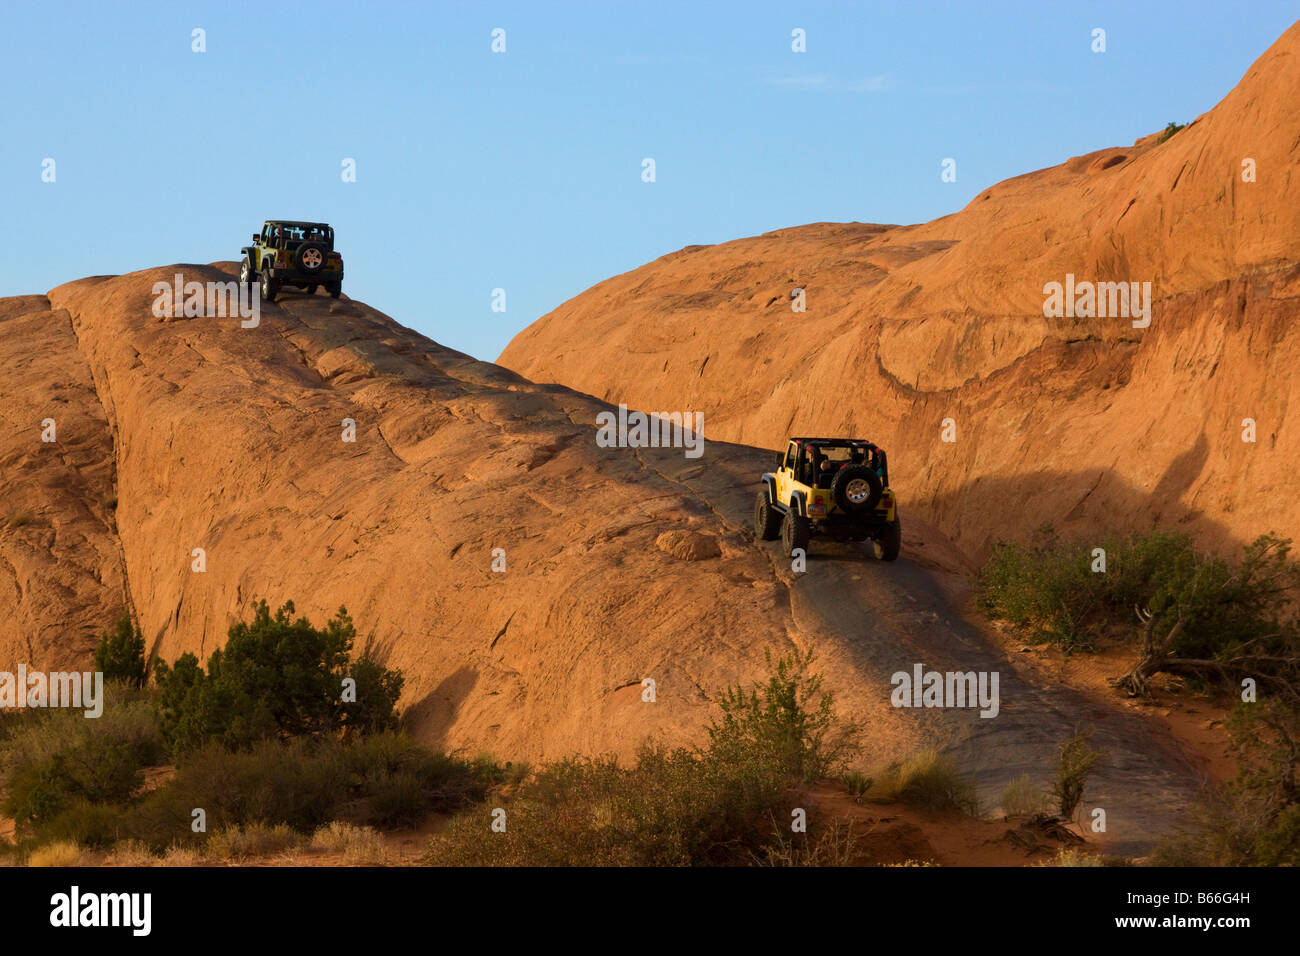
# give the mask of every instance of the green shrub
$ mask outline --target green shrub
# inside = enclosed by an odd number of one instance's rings
[[[330,821],[348,792],[346,770],[333,747],[319,747],[309,740],[275,741],[257,741],[246,751],[232,752],[213,742],[186,756],[172,780],[145,796],[126,816],[128,834],[159,852],[174,844],[193,845],[204,837],[192,831],[193,810],[203,809],[208,833],[231,827],[282,824],[307,833]]]
[[[1186,128],[1186,124],[1178,124],[1171,121],[1164,129],[1158,139],[1156,144],[1164,143],[1183,128]]]
[[[481,780],[482,768],[462,759],[429,750],[414,743],[405,734],[390,731],[357,738],[339,749],[349,776],[352,805],[351,816],[358,822],[375,826],[390,827],[416,823],[432,812],[446,812],[458,809],[486,795],[486,784]]]
[[[106,681],[120,681],[136,687],[142,686],[145,680],[146,668],[143,636],[138,626],[133,627],[129,614],[124,612],[118,620],[113,631],[104,634],[94,656],[95,670],[102,672]]]
[[[0,766],[5,792],[0,808],[15,820],[21,834],[39,834],[63,812],[87,804],[103,804],[126,801],[143,783],[143,768],[157,763],[165,751],[152,706],[146,696],[121,683],[106,686],[104,711],[98,719],[87,719],[78,711],[55,709],[42,711],[38,719],[20,721],[10,728],[0,748]]]
[[[1219,792],[1210,791],[1194,809],[1191,825],[1161,843],[1151,861],[1159,865],[1218,866],[1300,866],[1300,707],[1295,702],[1275,699],[1238,704],[1227,722],[1231,745],[1238,759],[1239,774],[1233,783]]]
[[[1033,547],[1011,544],[997,544],[977,580],[981,604],[991,617],[1005,619],[1016,627],[1069,649],[1092,645],[1104,636],[1114,636],[1141,649],[1139,664],[1120,683],[1136,693],[1145,693],[1148,678],[1159,670],[1198,678],[1251,676],[1284,689],[1300,678],[1300,632],[1290,605],[1300,586],[1300,564],[1290,557],[1290,540],[1264,535],[1245,547],[1236,563],[1199,550],[1188,536],[1155,531],[1140,537],[1104,539],[1105,572],[1093,572],[1093,543],[1052,541]]]
[[[398,671],[387,671],[364,656],[351,664],[348,657],[355,638],[355,628],[344,607],[319,630],[305,618],[294,619],[292,601],[272,613],[264,600],[255,604],[253,621],[236,623],[229,630],[226,646],[212,653],[205,671],[193,654],[183,654],[172,668],[159,660],[156,670],[164,732],[178,754],[185,754],[214,739],[230,749],[248,748],[254,741],[271,736],[302,736],[341,730],[362,733],[393,727],[396,721],[395,707],[404,680]],[[343,701],[343,680],[350,677],[356,682],[356,701]]]
[[[772,840],[773,820],[787,821],[800,782],[826,775],[841,764],[852,730],[836,722],[831,695],[822,692],[820,678],[807,672],[811,655],[797,654],[774,661],[768,654],[770,680],[748,692],[736,686],[721,695],[721,718],[712,722],[704,749],[642,747],[633,766],[623,767],[615,757],[576,757],[547,763],[523,780],[509,800],[500,795],[454,818],[431,844],[426,861],[436,865],[617,865],[744,865],[760,862],[831,862],[842,858],[849,843],[847,835],[814,832],[792,845]],[[497,809],[505,811],[506,830],[496,833],[491,826]]]
[[[185,756],[173,779],[135,803],[125,814],[124,832],[159,852],[174,844],[196,846],[204,837],[191,831],[193,809],[204,809],[209,834],[224,829],[283,825],[306,835],[341,817],[365,824],[392,826],[418,822],[431,813],[455,810],[486,794],[467,762],[419,746],[401,733],[390,732],[348,740],[300,738],[255,741],[247,750],[229,751],[215,741]]]
[[[774,661],[769,648],[764,652],[770,674],[766,685],[755,685],[748,691],[738,685],[727,688],[720,697],[721,719],[711,721],[708,732],[710,754],[716,759],[739,767],[756,762],[763,768],[758,772],[781,775],[792,781],[813,781],[840,770],[856,728],[836,723],[833,710],[833,695],[822,690],[822,676],[809,672],[814,652],[795,652]]]
[[[760,850],[770,835],[769,813],[788,814],[778,804],[780,782],[766,788],[735,774],[735,767],[708,759],[693,751],[645,748],[633,767],[622,767],[613,757],[575,757],[548,764],[522,785],[513,799],[502,804],[486,804],[454,818],[432,845],[428,862],[438,865],[617,866],[741,864],[751,862],[751,854]],[[500,805],[506,810],[506,832],[492,832],[493,809]]]
[[[60,810],[41,822],[35,831],[35,840],[42,844],[61,841],[74,843],[80,846],[101,849],[110,847],[119,839],[122,811],[120,807],[93,802],[79,798],[63,804]]]

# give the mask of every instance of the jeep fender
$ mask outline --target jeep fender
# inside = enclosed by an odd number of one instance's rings
[[[776,490],[775,475],[771,473],[764,473],[762,476],[762,481],[766,490],[769,503],[779,506],[779,502],[777,502]]]
[[[790,509],[796,514],[807,518],[807,506],[804,493],[801,491],[793,491],[790,497]]]

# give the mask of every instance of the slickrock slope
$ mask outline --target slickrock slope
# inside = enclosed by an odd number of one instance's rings
[[[994,185],[960,212],[919,226],[815,223],[709,247],[692,246],[594,286],[518,334],[499,361],[534,380],[556,382],[633,408],[703,410],[708,437],[778,448],[788,433],[856,433],[876,440],[891,452],[891,475],[908,513],[929,518],[973,555],[995,538],[1020,536],[1046,523],[1066,531],[1184,525],[1219,546],[1273,529],[1300,539],[1300,494],[1296,494],[1300,421],[1286,413],[1299,399],[1300,295],[1300,24],[1288,30],[1221,103],[1163,143],[1153,134],[1128,147],[1106,149]],[[1129,318],[1044,318],[1045,283],[1075,280],[1152,283],[1151,326],[1136,329]],[[795,288],[806,289],[807,312],[790,309]],[[1255,421],[1256,443],[1241,440],[1246,418]],[[956,442],[941,441],[944,420],[955,424]],[[1255,181],[1242,181],[1250,159]]]
[[[1113,849],[1139,853],[1190,801],[1197,775],[1175,746],[1135,715],[1045,682],[1004,655],[958,613],[969,566],[945,538],[921,521],[909,521],[901,561],[875,562],[857,546],[818,545],[801,576],[748,533],[756,476],[771,459],[763,450],[710,441],[698,460],[677,449],[600,448],[595,416],[609,406],[563,387],[541,385],[439,346],[359,302],[289,293],[248,329],[236,317],[160,320],[151,314],[154,282],[228,280],[234,265],[177,266],[70,283],[41,296],[0,301],[0,324],[17,369],[0,399],[11,418],[0,450],[7,504],[31,508],[32,521],[0,529],[0,551],[18,612],[0,617],[0,667],[86,665],[96,633],[128,603],[141,623],[151,653],[170,661],[186,650],[206,658],[256,598],[294,602],[318,623],[344,603],[373,656],[407,675],[404,702],[416,735],[429,744],[525,759],[610,751],[628,756],[647,738],[674,744],[700,739],[717,690],[764,675],[764,652],[811,646],[842,713],[865,724],[860,761],[866,767],[931,746],[950,748],[989,802],[1021,772],[1041,776],[1081,715],[1087,715],[1114,761],[1094,790],[1109,809]],[[1001,673],[998,716],[984,720],[975,709],[894,709],[890,676],[920,663],[929,669]],[[40,444],[39,422],[56,418],[58,443]],[[655,681],[656,701],[642,701],[644,678]],[[494,549],[503,549],[506,571],[493,572]]]
[[[560,387],[534,386],[512,373],[440,347],[360,303],[288,293],[278,305],[263,304],[260,327],[242,329],[238,318],[156,319],[151,313],[155,281],[228,281],[234,266],[178,266],[66,284],[21,306],[62,335],[52,367],[79,369],[88,445],[115,453],[118,533],[129,595],[152,652],[170,661],[186,650],[206,658],[255,599],[291,600],[316,622],[346,604],[376,655],[408,676],[405,698],[422,736],[433,743],[489,749],[513,757],[632,748],[647,736],[679,741],[698,733],[709,704],[704,694],[740,677],[758,677],[764,645],[788,650],[788,617],[770,613],[781,589],[766,558],[688,489],[659,473],[661,462],[683,452],[599,448],[593,439],[599,403]],[[20,417],[33,424],[14,439],[5,478],[29,501],[49,482],[30,467],[52,385],[31,389]],[[101,626],[121,603],[121,565],[111,536],[96,545],[109,556],[95,622]],[[672,530],[706,534],[719,557],[686,561],[655,541]],[[35,633],[27,620],[0,622],[6,648]],[[4,554],[14,553],[41,525],[0,533]],[[641,680],[656,680],[658,703],[642,703]],[[66,615],[52,606],[39,627],[58,629]],[[56,552],[46,563],[95,566],[90,553],[65,563]],[[504,549],[505,573],[491,571],[496,548]],[[343,441],[347,419],[355,421],[355,442]],[[194,571],[194,549],[202,549],[206,570]],[[92,595],[85,583],[64,601]],[[60,439],[82,434],[61,422]],[[59,494],[77,497],[69,479]]]

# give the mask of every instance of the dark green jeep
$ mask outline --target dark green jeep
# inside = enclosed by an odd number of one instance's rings
[[[309,294],[314,294],[318,286],[323,286],[334,299],[340,297],[343,277],[343,261],[341,255],[334,251],[334,231],[328,224],[280,220],[265,221],[261,233],[253,237],[254,244],[241,250],[242,256],[240,281],[248,286],[260,278],[262,299],[272,303],[284,285],[299,286]]]

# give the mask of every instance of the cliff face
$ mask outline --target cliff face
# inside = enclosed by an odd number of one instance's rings
[[[5,370],[0,412],[0,670],[12,672],[19,660],[36,670],[56,669],[74,661],[87,662],[100,633],[123,610],[125,598],[124,570],[114,522],[115,491],[112,435],[67,313],[53,310],[43,295],[0,299],[0,366]]]
[[[702,410],[708,437],[778,448],[789,433],[853,433],[885,445],[905,512],[929,518],[976,556],[993,538],[1022,536],[1044,524],[1080,534],[1163,525],[1189,528],[1219,546],[1274,529],[1300,539],[1300,496],[1294,494],[1300,424],[1286,412],[1300,394],[1297,297],[1300,293],[1300,182],[1295,151],[1300,137],[1300,26],[1291,27],[1222,102],[1161,144],[1153,134],[1126,148],[1107,149],[994,185],[955,215],[910,227],[820,223],[708,247],[691,246],[591,288],[519,333],[499,361],[534,380],[556,382],[632,407]],[[1133,316],[1044,317],[1045,286],[1076,282],[1151,283],[1150,325],[1135,328]],[[794,289],[804,289],[806,312],[792,311]]]
[[[0,528],[0,593],[13,611],[0,620],[0,669],[85,667],[100,633],[128,605],[138,616],[151,653],[170,661],[186,650],[206,658],[255,600],[288,601],[318,623],[346,604],[372,653],[407,674],[406,704],[420,736],[436,744],[495,748],[512,757],[631,748],[649,736],[679,741],[698,734],[709,703],[704,693],[760,671],[763,647],[789,648],[789,614],[771,613],[783,588],[767,559],[674,472],[685,469],[709,488],[744,489],[759,463],[746,459],[707,474],[680,449],[601,448],[594,439],[601,403],[561,388],[534,385],[512,373],[438,346],[361,303],[291,293],[262,309],[260,327],[242,329],[239,318],[155,318],[154,282],[230,280],[234,266],[172,266],[120,277],[77,280],[42,296],[0,300],[8,374],[3,403],[4,526]],[[642,702],[642,681],[656,680],[657,704]],[[46,418],[55,419],[54,442],[40,441]]]

